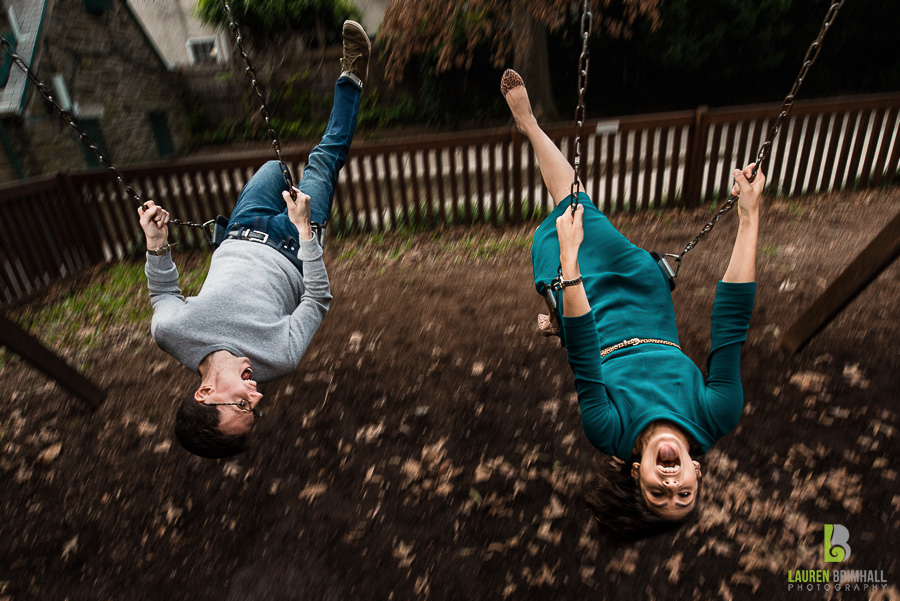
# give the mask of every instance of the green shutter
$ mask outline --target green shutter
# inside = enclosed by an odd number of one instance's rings
[[[174,155],[174,148],[167,120],[166,112],[156,111],[148,114],[149,121],[154,134],[159,156],[163,158]]]
[[[113,4],[113,0],[82,0],[85,11],[90,14],[99,15],[112,9]]]
[[[8,53],[4,50],[0,50],[0,87],[5,86],[8,81],[12,65],[12,60]],[[17,41],[13,32],[11,31],[5,31],[0,34],[0,36],[11,45],[14,51],[15,51]]]
[[[94,143],[108,162],[113,162],[106,150],[107,145],[101,131],[98,119],[78,119],[78,125]],[[85,159],[87,167],[98,167],[103,165],[92,151],[84,144],[79,140]]]

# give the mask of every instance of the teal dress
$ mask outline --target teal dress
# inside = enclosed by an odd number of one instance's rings
[[[649,343],[623,348],[601,358],[601,349],[632,338],[656,338],[679,344],[673,304],[667,281],[649,253],[626,240],[583,192],[578,199],[584,206],[585,239],[579,251],[579,265],[591,311],[577,318],[563,318],[559,334],[575,376],[583,427],[588,440],[601,451],[628,460],[638,436],[652,421],[667,420],[681,426],[704,453],[737,425],[743,406],[743,392],[740,377],[740,353],[747,331],[755,297],[756,283],[718,283],[711,321],[711,351],[707,361],[708,375],[705,379],[695,364],[676,347]],[[559,243],[554,221],[569,207],[569,202],[561,202],[535,232],[532,253],[535,282],[539,294],[557,274],[559,265]],[[563,314],[562,292],[555,292],[558,307]]]

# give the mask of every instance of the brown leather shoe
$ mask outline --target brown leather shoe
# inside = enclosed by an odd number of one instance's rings
[[[341,66],[342,72],[354,75],[363,83],[367,75],[369,59],[371,52],[371,43],[363,27],[355,21],[348,20],[343,23],[342,33],[343,39],[343,55],[341,59]]]

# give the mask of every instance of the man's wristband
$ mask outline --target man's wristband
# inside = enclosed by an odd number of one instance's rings
[[[156,249],[148,249],[147,254],[155,256],[162,256],[170,253],[170,250],[174,248],[179,243],[175,242],[176,243],[167,244],[163,246]]]

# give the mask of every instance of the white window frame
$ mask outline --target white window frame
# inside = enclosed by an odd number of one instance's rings
[[[21,40],[21,30],[17,21],[14,9],[11,5],[7,11],[8,18],[10,22],[12,30],[16,40]]]
[[[208,36],[204,37],[196,37],[188,39],[186,43],[186,48],[189,60],[192,65],[197,64],[203,64],[208,61],[199,61],[195,60],[195,55],[192,49],[192,45],[207,44],[211,42],[216,52],[215,62],[220,63],[224,61],[222,46],[219,41],[218,36]]]
[[[51,76],[51,85],[57,102],[64,111],[70,111],[72,108],[72,104],[71,97],[66,86],[65,79],[62,74],[56,73]]]

